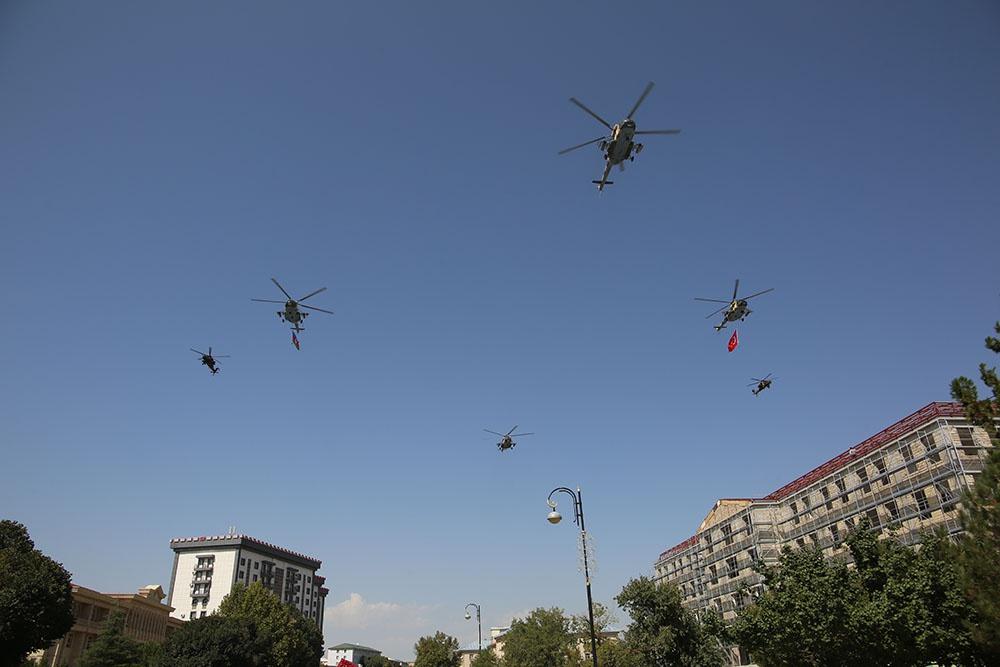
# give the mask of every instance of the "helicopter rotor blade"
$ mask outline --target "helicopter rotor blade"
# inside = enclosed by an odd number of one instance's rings
[[[520,437],[534,435],[533,431],[528,433],[517,433],[511,434],[511,438]]]
[[[504,437],[504,434],[499,433],[488,429],[482,429],[486,432],[500,437]]]
[[[610,130],[613,129],[609,123],[594,112],[577,99],[574,97],[570,97],[570,102],[578,106],[584,111],[593,117]]]
[[[336,314],[332,311],[320,308],[312,306],[299,303],[298,305],[299,307],[326,313],[329,314]]]
[[[631,110],[627,115],[626,118],[631,119],[636,112],[639,107],[653,88],[655,83],[649,82],[641,95]]]
[[[693,299],[699,301],[700,301],[720,303],[724,303],[728,304],[732,301],[715,299],[701,298],[697,298],[697,297]]]
[[[295,301],[286,290],[278,283],[276,279],[272,277],[271,279],[272,281],[290,301]]]
[[[251,301],[262,302],[272,303],[276,303],[283,304],[287,302],[283,301],[275,300],[264,299],[260,299],[252,298]]]
[[[300,303],[305,300],[313,296],[326,290],[328,288],[324,287],[323,287],[297,300],[300,302]]]
[[[569,148],[567,148],[558,152],[558,155],[563,155],[567,153],[575,150],[592,144],[605,139],[606,137],[602,136],[597,138],[577,145]]]
[[[705,319],[709,319],[725,310],[729,307],[727,303],[727,306],[724,306],[716,311],[706,316]]]
[[[191,351],[202,356],[208,356],[206,354],[193,348],[189,348]]]
[[[212,348],[210,345],[209,349],[208,356],[212,356]]]
[[[505,437],[509,437],[518,427],[516,424],[505,436]]]
[[[740,280],[736,279],[734,287],[734,290],[732,300],[735,301],[737,300],[737,294]]]
[[[668,130],[651,130],[635,131],[634,134],[639,135],[675,135],[680,133],[682,131],[679,129],[670,129]]]
[[[762,291],[746,297],[744,297],[744,300],[748,300],[755,297],[765,294],[774,290],[774,288],[769,288],[769,289]]]
[[[230,355],[214,355],[214,358],[218,359],[221,358],[230,358]]]

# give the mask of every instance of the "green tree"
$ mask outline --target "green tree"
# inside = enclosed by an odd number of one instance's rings
[[[168,667],[253,667],[270,665],[269,658],[272,647],[272,639],[260,633],[256,623],[249,619],[212,615],[187,622],[167,639],[163,646],[161,659],[152,663],[157,666]]]
[[[626,643],[612,640],[604,642],[598,649],[598,662],[601,667],[644,667],[636,651]]]
[[[67,633],[73,625],[72,598],[69,573],[59,564],[36,549],[24,525],[10,520],[2,520],[0,524],[0,667],[19,666],[29,652],[44,648]]]
[[[979,366],[981,380],[992,393],[992,398],[980,398],[975,382],[966,377],[955,378],[951,385],[952,397],[961,402],[970,421],[986,431],[993,444],[986,464],[973,487],[963,500],[962,522],[965,532],[958,545],[959,560],[963,573],[964,591],[976,611],[976,617],[970,624],[973,638],[982,652],[994,664],[1000,664],[1000,578],[997,574],[1000,570],[1000,441],[995,423],[1000,416],[1000,378],[995,367],[989,367],[984,363]],[[992,336],[986,338],[986,348],[1000,355],[1000,339]],[[1000,336],[1000,322],[996,322],[994,331]]]
[[[629,581],[616,598],[619,605],[628,613],[632,620],[626,631],[626,646],[644,667],[658,667],[668,665],[679,665],[687,667],[705,667],[725,664],[725,657],[716,637],[712,636],[691,611],[684,608],[679,590],[673,585],[658,585],[645,576]]]
[[[126,620],[126,613],[120,610],[115,610],[107,617],[101,632],[83,653],[78,663],[78,667],[142,667],[144,660],[144,652],[140,642],[124,635],[124,631]]]
[[[589,613],[571,615],[570,622],[571,632],[577,637],[583,650],[583,656],[586,662],[591,663],[590,627]],[[602,635],[610,630],[618,621],[612,611],[605,605],[599,602],[594,602],[594,626],[596,642],[599,650],[605,639]]]
[[[486,648],[472,659],[470,667],[501,667],[502,662],[492,648]]]
[[[459,667],[460,659],[457,653],[459,646],[458,640],[438,630],[433,636],[425,636],[420,638],[415,645],[416,658],[414,667]]]
[[[732,629],[733,638],[763,667],[810,665],[818,667],[865,664],[910,667],[921,667],[930,663],[973,665],[983,664],[974,651],[966,623],[972,611],[960,592],[960,573],[945,535],[937,534],[926,535],[920,549],[909,548],[892,538],[878,539],[865,522],[846,539],[855,567],[851,569],[844,563],[826,561],[820,549],[784,550],[778,566],[760,567],[767,589],[753,604],[742,611]]]
[[[307,619],[297,610],[281,602],[278,597],[259,582],[255,582],[249,587],[237,584],[222,601],[216,613],[224,617],[254,621],[261,636],[270,640],[269,663],[275,667],[315,667],[322,655],[323,644],[322,636],[316,624]]]
[[[361,664],[365,667],[392,667],[392,664],[390,660],[384,656],[378,655],[376,656],[368,657],[363,659]]]
[[[524,619],[514,619],[510,629],[504,637],[504,666],[509,667],[567,667],[579,663],[580,654],[575,636],[572,631],[570,621],[560,608],[545,609],[539,608],[533,611]]]

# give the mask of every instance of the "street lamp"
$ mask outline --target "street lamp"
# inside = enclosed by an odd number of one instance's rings
[[[592,598],[587,549],[587,536],[585,528],[582,500],[582,493],[579,487],[574,491],[566,487],[559,487],[550,492],[547,503],[551,510],[547,517],[548,521],[553,524],[558,524],[562,518],[561,514],[557,511],[557,503],[551,498],[558,492],[568,493],[572,498],[574,503],[574,521],[580,530],[587,597],[593,666],[598,667],[597,651]]]
[[[481,608],[479,604],[473,603],[466,604],[465,620],[471,620],[471,615],[469,611],[469,607],[474,607],[476,610],[476,616],[479,628],[479,652],[482,653],[482,637],[481,614]]]

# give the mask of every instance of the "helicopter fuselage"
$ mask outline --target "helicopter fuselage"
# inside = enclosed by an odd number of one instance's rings
[[[744,319],[752,312],[749,308],[746,300],[740,299],[732,302],[725,311],[724,318],[721,324],[716,326],[716,331],[720,331],[730,322],[736,322]]]
[[[293,324],[296,331],[301,331],[300,325],[308,314],[299,310],[297,302],[289,300],[285,304],[284,310],[277,313],[282,320]]]
[[[499,451],[505,451],[514,448],[517,444],[509,437],[505,437],[497,444]]]
[[[638,153],[641,149],[641,145],[635,144],[633,140],[636,127],[634,122],[629,119],[613,126],[611,139],[598,145],[604,153],[606,160],[612,165],[620,164],[633,156],[633,152]]]

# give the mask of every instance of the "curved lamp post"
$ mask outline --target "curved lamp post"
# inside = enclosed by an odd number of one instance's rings
[[[557,524],[562,520],[562,516],[557,510],[557,503],[551,498],[558,492],[568,493],[572,498],[574,505],[574,522],[580,529],[588,607],[593,666],[598,667],[597,651],[590,577],[587,550],[587,543],[582,501],[582,493],[579,488],[575,491],[566,487],[557,487],[548,495],[547,504],[551,510],[547,517],[548,521],[553,524]]]
[[[482,653],[482,638],[481,615],[481,608],[479,604],[473,603],[466,604],[466,609],[465,620],[471,620],[471,614],[468,609],[473,606],[476,610],[476,616],[479,629],[479,652]]]

